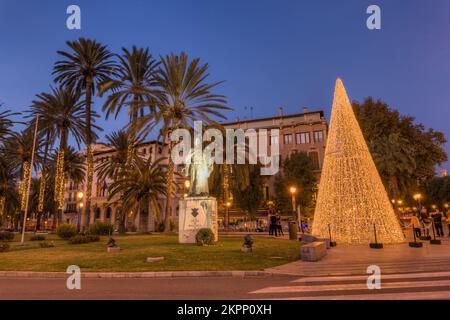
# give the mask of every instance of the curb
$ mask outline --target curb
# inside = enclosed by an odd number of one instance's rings
[[[261,271],[176,271],[170,272],[89,272],[81,273],[81,278],[170,278],[193,277],[238,277],[242,278],[249,277],[268,277],[276,275],[276,273]],[[0,271],[0,278],[67,278],[68,273],[60,272],[40,272],[18,271]]]

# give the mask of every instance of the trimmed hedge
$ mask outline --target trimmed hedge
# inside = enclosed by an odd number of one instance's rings
[[[13,234],[15,233],[7,231],[3,231],[1,232],[0,233],[0,241],[11,241],[13,240],[15,235]]]
[[[89,235],[91,234],[85,235],[81,234],[70,238],[69,240],[69,244],[83,244],[93,242],[98,242],[100,239],[101,238],[97,235]]]
[[[114,230],[114,226],[110,223],[106,222],[95,222],[95,223],[89,226],[89,234],[96,235],[107,235],[112,234]]]
[[[77,234],[77,229],[75,225],[73,224],[62,224],[57,227],[56,232],[59,237],[63,239],[69,239]]]
[[[199,230],[196,235],[196,241],[197,245],[201,246],[204,245],[209,245],[213,244],[214,240],[214,235],[213,231],[209,228],[203,228]]]
[[[37,234],[30,237],[31,242],[32,241],[42,241],[46,240],[46,239],[45,235],[41,235]]]

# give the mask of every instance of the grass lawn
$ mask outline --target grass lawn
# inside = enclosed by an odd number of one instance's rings
[[[222,237],[218,243],[212,246],[204,247],[188,244],[178,244],[177,235],[133,235],[115,236],[117,243],[123,250],[118,253],[106,253],[106,237],[102,237],[100,242],[86,244],[72,245],[54,235],[47,235],[47,242],[54,241],[55,247],[49,248],[39,248],[39,241],[27,241],[24,247],[20,247],[18,242],[10,242],[11,248],[9,252],[0,252],[0,271],[52,271],[65,272],[68,265],[77,265],[84,271],[110,272],[115,271],[129,272],[144,271],[184,271],[259,270],[300,259],[300,242],[266,237],[254,237],[254,253],[244,253],[240,251],[243,241],[243,237]],[[150,256],[164,256],[166,260],[148,264],[145,259]],[[19,240],[17,235],[15,240]]]

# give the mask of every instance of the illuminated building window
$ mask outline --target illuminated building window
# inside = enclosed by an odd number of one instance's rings
[[[285,145],[293,143],[292,142],[292,134],[285,134],[284,137],[284,143]]]
[[[308,132],[305,132],[301,133],[296,133],[296,143],[299,144],[309,144],[310,142],[310,133]]]
[[[324,138],[324,135],[322,130],[318,131],[314,131],[314,142],[323,142]]]

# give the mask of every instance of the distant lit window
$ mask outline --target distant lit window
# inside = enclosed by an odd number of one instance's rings
[[[285,134],[284,137],[284,143],[285,145],[293,143],[292,142],[292,134]]]
[[[314,142],[322,142],[324,139],[324,135],[322,130],[318,131],[314,131]]]
[[[309,144],[310,142],[310,133],[308,132],[305,132],[301,133],[296,133],[296,143],[299,144]]]

